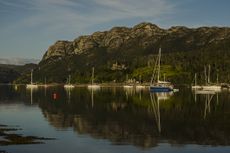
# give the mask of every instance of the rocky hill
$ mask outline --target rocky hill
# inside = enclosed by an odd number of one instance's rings
[[[100,48],[106,48],[107,52],[118,51],[122,49],[125,51],[124,49],[135,50],[134,45],[139,47],[143,50],[150,48],[154,51],[154,48],[158,48],[160,44],[163,48],[167,48],[166,52],[184,51],[188,51],[200,49],[208,46],[214,43],[219,43],[225,40],[230,38],[230,28],[204,27],[199,28],[195,29],[191,29],[184,27],[172,27],[169,29],[162,29],[155,25],[150,23],[142,23],[132,27],[134,28],[118,27],[113,28],[109,31],[101,32],[96,32],[91,35],[87,36],[82,36],[78,38],[73,41],[58,41],[48,49],[42,60],[45,60],[56,56],[60,56],[62,57],[70,55],[77,55],[90,53],[92,49],[93,50]]]
[[[44,75],[51,82],[65,82],[69,73],[73,76],[72,82],[77,82],[81,83],[90,81],[91,72],[91,68],[95,66],[96,78],[97,82],[110,82],[112,81],[121,82],[125,81],[127,77],[146,82],[150,80],[156,54],[161,46],[163,55],[162,60],[162,73],[165,73],[168,79],[175,82],[186,83],[191,82],[195,72],[200,74],[199,78],[202,82],[204,66],[210,64],[212,68],[212,79],[216,78],[217,74],[219,74],[221,81],[229,81],[230,65],[229,56],[230,58],[230,28],[226,27],[211,27],[189,28],[181,26],[172,27],[168,29],[163,29],[152,23],[141,23],[131,28],[123,27],[115,27],[108,31],[100,32],[96,32],[91,35],[81,36],[72,41],[57,41],[56,43],[49,47],[38,67],[35,71],[35,76],[37,81],[40,82],[44,79]],[[18,82],[24,82],[28,81],[28,75],[18,79]]]

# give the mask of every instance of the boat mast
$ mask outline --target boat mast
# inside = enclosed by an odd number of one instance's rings
[[[195,81],[194,79],[195,83],[195,87],[197,84],[197,73],[195,73]]]
[[[92,69],[92,77],[91,80],[92,78],[91,82],[92,80],[91,84],[94,84],[94,66]]]
[[[208,72],[208,84],[210,84],[210,74],[211,68],[209,63],[208,69],[209,67]]]
[[[71,76],[70,74],[69,77],[68,84],[70,84]]]
[[[159,48],[159,55],[158,59],[159,57],[158,62],[158,71],[157,78],[157,82],[159,82],[160,78],[160,66],[161,52],[161,48]]]
[[[33,68],[31,71],[31,84],[33,84]]]
[[[206,70],[206,66],[204,66],[204,70],[205,80],[205,85],[207,85],[207,75]]]

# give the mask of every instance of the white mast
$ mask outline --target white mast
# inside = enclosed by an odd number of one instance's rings
[[[33,68],[31,71],[31,84],[33,84]]]
[[[94,66],[92,69],[92,79],[91,77],[92,81],[91,79],[92,82],[91,82],[93,86],[94,82]]]
[[[71,76],[70,74],[69,77],[68,84],[70,84]]]
[[[195,83],[195,87],[197,84],[197,73],[195,73],[195,81],[194,79]]]
[[[159,55],[158,59],[159,57],[158,62],[158,71],[157,82],[159,82],[160,78],[160,66],[161,52],[161,48],[159,48]]]
[[[208,85],[210,82],[210,74],[211,68],[209,63],[208,69],[209,67],[208,72]]]
[[[205,80],[205,85],[207,85],[207,75],[206,70],[206,66],[204,66],[204,70]]]

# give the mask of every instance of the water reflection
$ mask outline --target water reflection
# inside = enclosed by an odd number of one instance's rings
[[[35,90],[36,92],[37,88],[27,88],[28,89],[26,89],[28,93],[29,91],[30,97],[30,104],[33,105],[33,94]]]
[[[93,109],[94,105],[94,93],[100,91],[101,88],[95,87],[97,88],[88,88],[89,92],[90,90],[91,102],[91,106]]]
[[[204,109],[203,118],[206,119],[207,115],[211,113],[211,104],[213,100],[214,96],[216,96],[216,107],[219,103],[219,94],[218,92],[210,91],[196,90],[194,91],[195,99],[195,103],[197,100],[197,96],[199,96],[204,98]]]
[[[73,89],[74,88],[64,88],[67,94],[67,102],[70,103],[71,101],[71,93]]]
[[[160,102],[163,101],[168,100],[173,94],[173,92],[168,92],[152,93],[151,91],[150,96],[152,109],[154,113],[156,123],[157,127],[159,133],[161,133],[161,126],[160,111]]]
[[[45,89],[41,88],[35,91],[29,91],[22,87],[18,87],[17,91],[10,88],[5,89],[0,88],[0,98],[6,97],[12,101],[14,99],[21,99],[26,104],[30,102],[39,107],[47,121],[54,127],[59,130],[65,130],[71,128],[78,134],[89,135],[93,138],[98,139],[106,139],[110,141],[114,144],[130,144],[141,147],[147,148],[156,146],[161,142],[167,142],[171,144],[198,144],[221,145],[230,145],[230,94],[226,92],[217,94],[207,93],[196,93],[195,96],[197,96],[194,103],[194,93],[186,89],[182,89],[176,93],[168,93],[156,94],[150,93],[146,90],[137,91],[135,90],[125,90],[122,88],[102,88],[99,90],[89,90],[86,88],[75,88],[71,90],[66,90],[62,87],[54,87]],[[57,99],[53,99],[53,93],[59,95]],[[30,97],[27,96],[26,92],[30,92]]]

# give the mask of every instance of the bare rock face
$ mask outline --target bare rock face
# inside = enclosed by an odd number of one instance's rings
[[[80,54],[84,52],[94,48],[98,46],[97,42],[93,40],[91,36],[82,36],[74,40],[73,44],[74,48],[74,53],[76,54]]]
[[[50,46],[47,51],[43,58],[43,59],[47,59],[53,56],[65,56],[73,54],[74,49],[73,47],[73,43],[69,41],[57,41],[54,45]]]
[[[144,38],[154,37],[153,41],[157,39],[165,33],[165,30],[161,29],[155,25],[150,23],[142,23],[137,25],[132,28],[122,27],[115,27],[110,30],[111,31],[100,32],[96,32],[91,35],[87,36],[81,36],[74,40],[73,42],[69,41],[58,41],[53,45],[49,47],[46,53],[43,58],[43,60],[49,59],[50,57],[59,56],[77,55],[89,52],[89,51],[98,47],[104,47],[108,49],[108,50],[115,49],[115,50],[129,43],[131,43],[137,38],[141,38],[140,45],[141,46],[146,46],[146,44],[149,44]]]
[[[77,38],[73,41],[58,41],[53,45],[49,47],[46,53],[43,58],[43,60],[49,59],[51,57],[62,57],[67,56],[84,54],[101,47],[106,48],[108,51],[113,50],[111,51],[121,50],[125,48],[132,48],[132,46],[137,46],[144,49],[153,47],[156,44],[160,45],[163,41],[168,44],[176,45],[178,42],[186,48],[186,44],[188,48],[196,46],[201,47],[211,43],[215,43],[223,40],[230,37],[230,32],[229,28],[207,27],[203,27],[195,29],[191,29],[186,27],[180,26],[175,26],[168,29],[164,29],[160,28],[156,25],[151,23],[145,23],[145,22],[137,25],[132,28],[122,27],[115,27],[108,31],[102,32],[96,32],[91,35],[85,36],[81,36]]]

